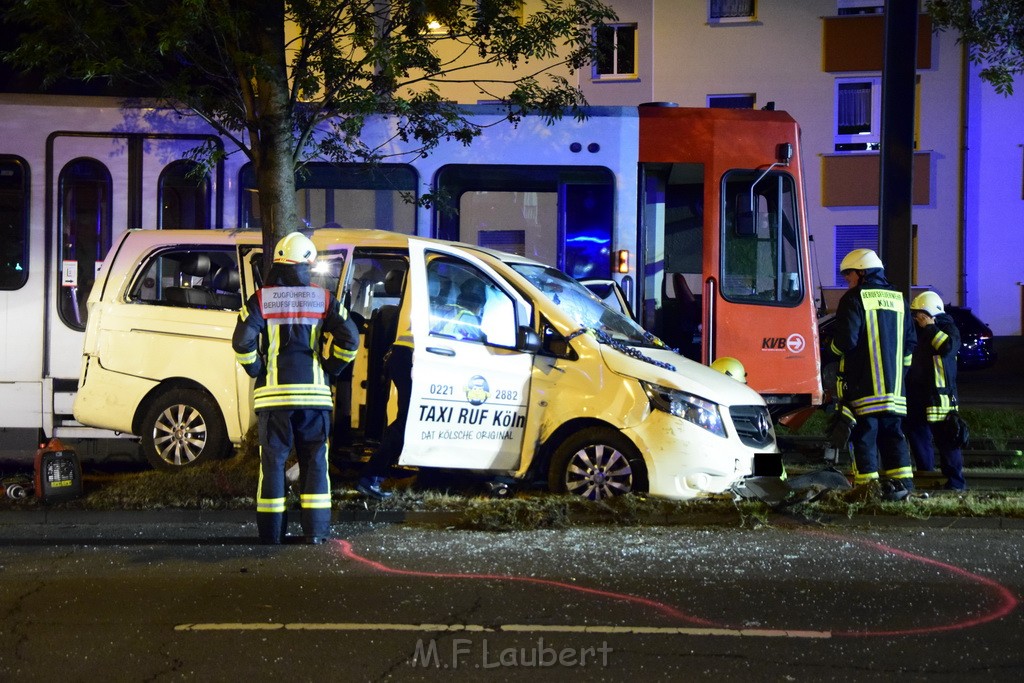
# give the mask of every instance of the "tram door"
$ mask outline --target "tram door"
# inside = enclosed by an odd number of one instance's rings
[[[697,163],[651,164],[642,164],[643,227],[644,299],[642,325],[688,358],[701,362],[702,305],[704,238],[704,166]]]
[[[82,337],[88,318],[87,302],[98,269],[102,266],[114,237],[128,228],[183,228],[212,227],[213,193],[210,180],[191,173],[195,163],[185,159],[187,152],[198,144],[196,139],[149,138],[142,135],[110,133],[64,133],[53,136],[48,151],[48,174],[54,184],[47,224],[51,234],[47,281],[46,350],[42,374],[47,377],[77,379],[80,368]]]

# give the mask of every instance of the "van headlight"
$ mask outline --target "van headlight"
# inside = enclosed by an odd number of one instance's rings
[[[641,382],[653,408],[672,414],[696,425],[716,435],[725,438],[726,434],[718,404],[685,392],[645,382]]]

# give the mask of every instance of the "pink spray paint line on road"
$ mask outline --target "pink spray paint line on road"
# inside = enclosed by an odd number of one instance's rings
[[[557,580],[501,574],[438,572],[396,568],[358,554],[350,541],[341,539],[333,541],[344,557],[381,573],[430,579],[475,580],[518,582],[574,592],[598,598],[630,603],[646,608],[675,620],[700,627],[692,631],[712,630],[714,635],[744,635],[810,637],[854,637],[920,635],[952,631],[974,627],[1006,617],[1018,608],[1018,600],[1011,590],[997,582],[957,566],[872,541],[854,539],[809,531],[813,535],[848,542],[854,542],[883,554],[888,554],[900,559],[932,566],[966,582],[978,586],[994,597],[993,604],[944,623],[906,629],[881,629],[817,631],[783,628],[736,628],[694,615],[661,601],[629,594],[572,584]],[[614,628],[632,632],[691,632],[691,629],[672,629],[638,626]],[[536,627],[550,630],[550,626]],[[602,627],[579,627],[584,629]]]

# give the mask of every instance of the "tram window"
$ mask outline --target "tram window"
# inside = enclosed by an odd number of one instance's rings
[[[480,230],[478,233],[478,245],[484,247],[522,256],[525,256],[526,242],[526,230],[500,230]]]
[[[613,198],[609,186],[585,184],[569,184],[564,187],[566,217],[564,226],[565,242],[565,257],[564,272],[577,279],[587,278],[610,279],[612,272],[612,232]]]
[[[610,170],[602,167],[450,164],[441,168],[436,175],[437,190],[442,197],[451,197],[453,205],[436,206],[437,237],[481,245],[495,244],[498,239],[523,236],[512,251],[557,267],[575,278],[611,278],[615,179]]]
[[[61,171],[59,177],[59,190],[60,266],[56,274],[59,286],[58,308],[61,319],[72,328],[84,330],[87,317],[86,303],[98,270],[111,245],[111,206],[112,184],[110,173],[103,164],[93,159],[81,158],[69,162]]]
[[[333,164],[317,162],[304,165],[296,177],[296,201],[300,217],[308,227],[373,228],[411,235],[416,233],[416,203],[417,172],[410,166],[399,164]],[[260,227],[258,196],[255,190],[255,175],[250,163],[240,171],[240,185],[245,192],[240,193],[240,213],[243,227]]]
[[[771,173],[759,180],[760,173],[752,171],[735,171],[727,174],[724,182],[721,292],[727,300],[780,305],[796,305],[803,297],[802,265],[800,261],[800,227],[797,222],[796,193],[792,177],[787,174]],[[750,184],[756,181],[753,192]]]
[[[28,277],[28,191],[26,185],[26,166],[23,160],[13,157],[0,157],[0,290],[15,290],[24,286]]]
[[[208,175],[202,173],[199,164],[188,160],[179,160],[171,163],[161,172],[159,179],[159,211],[158,224],[161,229],[203,229],[210,228],[211,183]]]
[[[459,240],[482,246],[491,246],[499,235],[521,237],[521,243],[509,244],[497,248],[551,263],[557,253],[558,217],[558,196],[556,192],[521,191],[511,190],[470,190],[461,194],[458,205],[459,227]]]

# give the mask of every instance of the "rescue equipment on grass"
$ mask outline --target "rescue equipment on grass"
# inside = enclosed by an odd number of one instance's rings
[[[64,502],[82,496],[81,468],[77,455],[73,449],[67,447],[56,437],[41,445],[35,456],[34,474],[35,478],[35,493],[42,503]]]

